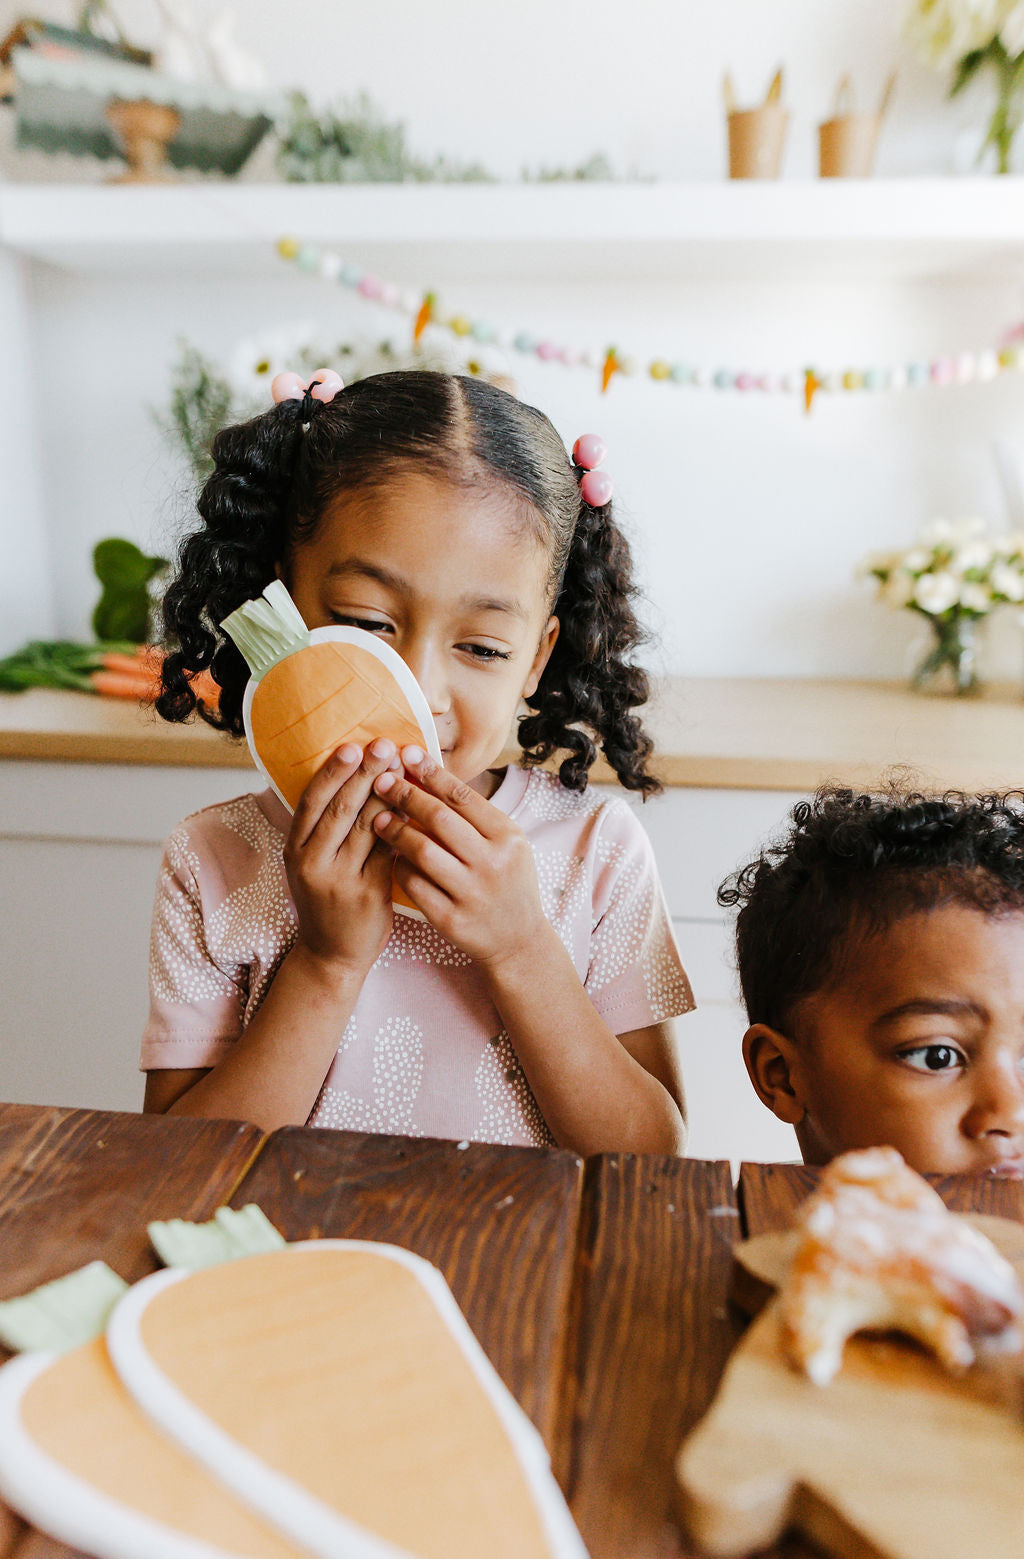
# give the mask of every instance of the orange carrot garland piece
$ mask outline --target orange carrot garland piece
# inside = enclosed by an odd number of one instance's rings
[[[417,314],[414,326],[413,337],[414,344],[418,343],[427,326],[433,319],[435,299],[434,294],[428,292],[423,299]]]

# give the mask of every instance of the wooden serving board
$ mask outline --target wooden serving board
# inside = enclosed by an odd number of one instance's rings
[[[924,1351],[895,1337],[856,1337],[847,1344],[841,1371],[827,1387],[819,1387],[790,1367],[782,1354],[778,1300],[771,1298],[735,1349],[712,1407],[681,1450],[676,1466],[683,1518],[694,1540],[715,1559],[730,1559],[770,1545],[792,1526],[837,1559],[960,1559],[975,1553],[990,1559],[1024,1559],[1024,1368],[1019,1355],[980,1365],[956,1379]],[[740,1301],[753,1307],[784,1279],[795,1243],[792,1235],[763,1235],[738,1246],[735,1291]],[[1005,1219],[971,1218],[1011,1261],[1024,1281],[1024,1228]]]

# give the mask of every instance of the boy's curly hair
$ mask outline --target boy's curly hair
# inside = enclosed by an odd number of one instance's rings
[[[785,1031],[795,1003],[825,986],[857,943],[882,931],[909,913],[958,902],[992,915],[1024,908],[1024,792],[973,796],[954,791],[932,796],[894,786],[880,794],[858,794],[849,789],[828,786],[792,810],[790,832],[725,881],[718,890],[718,904],[740,908],[736,924],[737,965],[749,1021]]]

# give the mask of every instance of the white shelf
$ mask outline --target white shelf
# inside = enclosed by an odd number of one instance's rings
[[[278,265],[272,243],[284,234],[336,247],[360,262],[415,280],[427,275],[439,283],[476,275],[539,279],[663,279],[847,277],[1015,277],[1024,274],[1024,178],[758,182],[754,183],[346,186],[203,183],[141,187],[0,184],[0,244],[35,261],[78,272],[270,274]]]

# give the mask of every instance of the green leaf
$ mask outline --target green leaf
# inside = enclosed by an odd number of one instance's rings
[[[990,45],[985,48],[974,50],[964,55],[958,63],[955,75],[949,90],[949,96],[954,97],[966,87],[989,57]]]
[[[92,626],[99,637],[121,637],[135,645],[147,642],[151,602],[144,587],[129,591],[117,591],[105,590],[93,613]]]
[[[112,1309],[128,1289],[128,1284],[106,1264],[97,1260],[62,1277],[41,1285],[29,1293],[0,1303],[0,1341],[11,1350],[63,1352],[89,1341],[102,1333]]]
[[[104,588],[92,616],[92,628],[99,640],[129,640],[134,644],[146,642],[149,636],[149,621],[152,605],[149,592],[150,581],[168,566],[166,559],[145,555],[134,543],[122,538],[107,538],[96,545],[93,554],[94,571]]]
[[[107,538],[96,545],[93,552],[94,571],[102,584],[119,588],[146,584],[167,565],[167,559],[146,556],[134,543],[122,538]]]
[[[219,1208],[209,1221],[199,1224],[179,1219],[149,1223],[147,1230],[152,1245],[166,1266],[197,1270],[226,1261],[281,1248],[287,1242],[258,1205],[251,1203],[238,1210],[225,1206]]]

